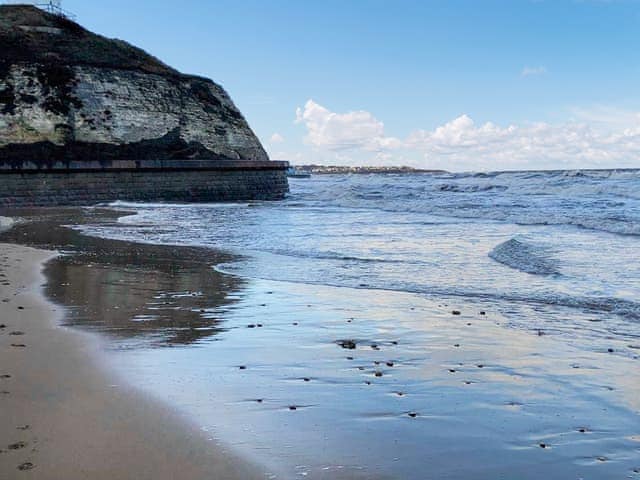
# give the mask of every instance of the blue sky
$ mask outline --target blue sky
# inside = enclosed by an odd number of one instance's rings
[[[69,0],[62,3],[89,29],[136,44],[180,70],[210,77],[227,89],[273,157],[301,163],[352,164],[401,164],[457,170],[482,170],[535,168],[640,167],[640,1],[632,0],[296,0],[236,0],[126,1],[93,2]]]

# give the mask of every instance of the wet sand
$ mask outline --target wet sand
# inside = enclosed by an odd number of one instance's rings
[[[57,480],[64,479],[241,479],[264,478],[264,473],[230,452],[173,409],[132,388],[104,368],[103,347],[97,337],[60,326],[64,311],[44,298],[41,286],[45,281],[42,271],[43,263],[53,259],[53,252],[3,243],[0,247],[0,445],[0,479],[28,478]]]

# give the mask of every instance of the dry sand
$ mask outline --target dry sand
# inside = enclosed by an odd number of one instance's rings
[[[0,479],[111,479],[240,479],[265,478],[261,471],[226,451],[171,409],[124,385],[100,366],[100,348],[96,337],[59,326],[62,312],[41,295],[42,264],[52,257],[54,253],[21,246],[0,244],[0,326],[0,420]]]

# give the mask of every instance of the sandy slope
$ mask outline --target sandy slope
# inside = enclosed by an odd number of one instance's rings
[[[263,474],[227,452],[168,408],[124,386],[100,366],[100,348],[95,337],[57,326],[62,311],[42,298],[40,287],[44,280],[40,270],[52,253],[14,245],[0,244],[0,326],[0,404],[0,478],[5,479],[179,479],[241,479],[264,478]]]

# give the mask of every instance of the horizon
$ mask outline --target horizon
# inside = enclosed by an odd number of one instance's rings
[[[68,0],[62,4],[86,28],[108,37],[123,39],[145,50],[178,70],[211,78],[228,91],[273,159],[299,164],[351,166],[396,166],[453,171],[616,169],[640,167],[640,98],[635,87],[640,79],[639,47],[640,2],[633,0],[564,0],[560,1],[524,0],[513,2],[456,0],[452,2],[403,0],[392,5],[382,0],[339,2],[332,0],[317,6],[282,0],[265,4],[250,0],[238,5],[228,0],[213,2],[190,0],[179,9],[171,2],[137,2],[133,5],[117,0],[107,5]]]

